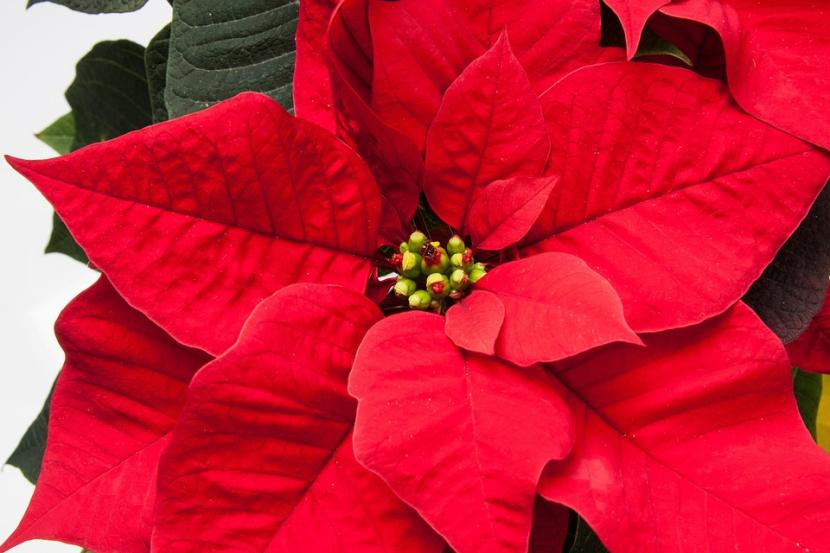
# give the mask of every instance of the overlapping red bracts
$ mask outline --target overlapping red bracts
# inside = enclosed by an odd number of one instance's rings
[[[828,551],[830,466],[799,422],[782,346],[739,299],[798,225],[830,174],[828,154],[739,110],[725,86],[684,69],[625,62],[585,66],[622,57],[622,51],[599,47],[599,4],[589,0],[439,1],[319,0],[302,5],[295,86],[298,114],[324,127],[291,117],[265,96],[243,95],[202,112],[49,161],[12,163],[42,190],[106,278],[69,307],[58,326],[69,357],[56,392],[42,483],[21,526],[6,546],[39,536],[78,543],[101,553],[155,551],[441,552],[448,544],[459,553],[560,550],[567,533],[567,505],[587,519],[612,551],[674,552],[693,542],[711,550]],[[473,246],[491,250],[489,273],[446,314],[380,314],[384,289],[373,280],[369,299],[361,296],[378,269],[376,246],[399,238],[415,212],[422,189],[444,224],[473,237]],[[746,110],[777,125],[805,116],[798,103],[777,122],[751,109],[737,90],[795,83],[769,69],[741,83],[726,37],[731,89]],[[632,39],[660,1],[621,12],[622,2],[611,2]],[[759,18],[750,3],[729,0],[731,20],[769,30],[774,18]],[[782,29],[740,36],[753,48]],[[208,357],[175,341],[222,355],[191,378]],[[687,0],[662,7],[669,14],[703,4]],[[816,141],[817,116],[797,135]],[[791,15],[801,22],[805,1]]]
[[[180,341],[218,355],[233,343],[254,305],[281,287],[299,280],[338,284],[363,292],[375,252],[381,202],[371,172],[353,152],[322,129],[288,115],[277,103],[263,95],[243,94],[213,109],[158,125],[55,159],[35,162],[11,159],[11,164],[40,188],[93,261],[129,303],[142,311]]]
[[[102,552],[145,553],[153,527],[158,462],[184,405],[187,387],[195,372],[210,359],[204,353],[181,346],[140,313],[128,306],[104,277],[67,306],[56,323],[56,334],[67,356],[53,395],[48,433],[48,444],[36,490],[24,517],[16,531],[0,548],[3,552],[25,540],[38,539],[59,540]]]
[[[548,467],[539,488],[543,496],[574,508],[587,519],[612,552],[667,553],[686,551],[691,543],[713,551],[830,552],[828,456],[813,443],[798,414],[792,391],[790,366],[781,343],[746,306],[740,304],[722,316],[698,326],[645,338],[648,347],[616,346],[576,363],[564,363],[552,371],[567,389],[566,398],[577,424],[577,438],[572,456]]]
[[[720,37],[725,53],[729,86],[737,102],[749,113],[779,128],[825,148],[830,148],[830,103],[825,92],[830,84],[830,74],[827,70],[827,60],[830,53],[830,41],[825,30],[830,22],[830,11],[822,0],[775,0],[761,2],[750,0],[610,0],[608,4],[620,15],[626,34],[629,57],[635,52],[639,34],[649,17],[658,12],[676,18],[700,23],[715,30]],[[686,45],[691,50],[698,49],[703,43]]]

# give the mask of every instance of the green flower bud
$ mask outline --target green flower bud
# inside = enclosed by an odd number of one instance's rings
[[[447,244],[447,252],[451,255],[462,253],[466,250],[466,246],[462,238],[457,235],[453,235],[449,240]]]
[[[428,275],[426,282],[426,289],[433,298],[442,298],[447,296],[450,291],[450,283],[448,278],[444,274],[438,273]]]
[[[402,275],[409,278],[417,278],[421,272],[422,259],[420,255],[411,251],[408,251],[403,254],[401,266]]]
[[[474,284],[476,283],[487,274],[486,271],[478,269],[474,267],[471,271],[469,275],[469,279],[470,283]]]
[[[410,308],[415,309],[421,310],[425,310],[429,308],[432,300],[429,294],[426,290],[417,290],[411,295],[409,297],[408,301]]]
[[[464,257],[463,253],[456,253],[451,255],[450,261],[451,263],[451,267],[455,269],[464,269]]]
[[[399,246],[399,252],[402,253],[409,251],[408,244],[408,242],[401,242]]]
[[[410,236],[408,242],[408,248],[410,252],[420,252],[423,245],[427,242],[427,238],[425,234],[419,231],[414,231]]]
[[[480,262],[476,262],[470,267],[469,272],[471,272],[477,270],[482,272],[486,272],[486,268],[485,264]]]
[[[394,287],[395,294],[400,297],[408,297],[414,293],[417,289],[417,285],[415,281],[408,278],[400,278],[396,283]]]
[[[450,268],[450,261],[449,256],[445,249],[439,246],[434,254],[429,259],[425,258],[422,258],[421,263],[421,270],[423,274],[428,275],[436,273],[444,273]]]
[[[470,283],[470,279],[466,272],[462,269],[455,269],[452,273],[449,279],[451,288],[459,291],[466,289]]]

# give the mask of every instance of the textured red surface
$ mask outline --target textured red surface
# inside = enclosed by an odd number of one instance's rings
[[[609,283],[577,257],[559,253],[543,253],[495,267],[477,284],[476,288],[494,293],[505,307],[504,321],[496,345],[496,355],[520,366],[560,360],[602,345],[620,341],[632,343],[640,342],[625,320],[620,299]]]
[[[67,306],[56,323],[56,333],[66,354],[66,360],[54,391],[49,422],[47,447],[37,488],[20,526],[0,549],[4,551],[25,540],[42,539],[64,541],[102,552],[146,553],[152,529],[152,515],[156,494],[156,473],[159,459],[184,404],[187,386],[195,371],[210,359],[203,353],[180,346],[144,316],[128,306],[103,277]]]
[[[830,518],[830,465],[824,452],[813,442],[798,414],[792,391],[790,366],[780,341],[741,303],[725,315],[698,326],[645,338],[648,347],[616,346],[582,360],[553,367],[553,373],[562,384],[577,425],[577,441],[567,460],[551,464],[543,474],[540,491],[546,498],[569,505],[586,518],[612,552],[667,553],[688,551],[690,544],[703,551],[830,552],[827,523]]]
[[[519,177],[495,181],[482,188],[473,198],[468,217],[467,230],[476,249],[491,250],[498,250],[514,245],[526,236],[541,214],[559,177],[555,176],[534,178],[530,177]]]
[[[621,49],[599,47],[600,31],[599,3],[593,0],[519,0],[483,2],[476,0],[401,0],[394,2],[371,1],[369,16],[375,55],[372,104],[383,120],[402,131],[420,148],[424,145],[428,128],[441,103],[444,92],[471,62],[491,47],[505,30],[517,56],[528,75],[536,92],[540,93],[569,72],[584,65],[625,58]]]
[[[296,36],[296,54],[293,87],[293,102],[295,114],[299,117],[317,124],[332,133],[336,132],[336,116],[331,81],[326,56],[328,23],[339,0],[304,0],[299,6],[299,17]]]
[[[504,305],[495,294],[480,289],[474,291],[467,297],[449,309],[446,314],[445,333],[455,345],[469,351],[491,355],[495,355],[495,347],[505,316],[505,309]]]
[[[731,102],[723,85],[682,69],[643,63],[615,63],[585,68],[566,77],[541,97],[553,142],[548,171],[561,177],[544,211],[525,241],[525,254],[557,250],[577,255],[610,281],[624,303],[626,319],[636,331],[656,331],[693,324],[724,311],[742,296],[803,218],[830,174],[830,155],[746,115]]]
[[[456,229],[466,229],[467,214],[475,193],[496,180],[511,177],[538,176],[542,173],[550,151],[550,142],[541,106],[524,70],[512,52],[507,36],[502,34],[493,47],[470,64],[448,88],[427,136],[423,188],[430,206],[443,221]]]
[[[544,370],[538,365],[520,370],[497,359],[466,352],[456,348],[444,334],[443,317],[421,312],[410,312],[382,320],[371,329],[359,348],[348,389],[359,401],[354,433],[355,455],[362,464],[381,476],[400,497],[417,510],[460,553],[518,552],[527,549],[536,487],[541,470],[550,459],[562,459],[570,450],[574,438],[572,417]]]
[[[283,286],[300,281],[340,284],[362,293],[368,278],[378,230],[380,200],[374,180],[366,165],[345,145],[315,126],[289,116],[277,103],[263,95],[246,93],[200,113],[155,126],[51,160],[39,161],[10,160],[13,166],[33,182],[56,209],[92,262],[104,272],[124,298],[180,341],[218,355],[233,343],[255,304]]]
[[[198,374],[189,390],[186,405],[161,464],[152,549],[161,552],[197,551],[272,552],[440,552],[444,544],[411,509],[400,502],[379,478],[359,466],[353,457],[351,431],[356,403],[346,392],[346,383],[355,351],[366,330],[381,317],[379,310],[364,297],[340,287],[300,284],[285,288],[261,304],[248,321],[237,344]]]

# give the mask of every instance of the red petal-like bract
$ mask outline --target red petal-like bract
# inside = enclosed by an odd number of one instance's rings
[[[577,422],[576,448],[566,460],[548,465],[539,490],[547,498],[575,508],[590,524],[614,553],[677,553],[691,551],[830,552],[830,460],[812,440],[800,418],[792,392],[790,365],[779,341],[747,307],[740,304],[724,315],[694,327],[646,337],[647,347],[615,346],[582,360],[553,367],[553,372],[569,392],[568,401]]]
[[[495,267],[476,285],[476,289],[490,291],[497,295],[505,307],[504,321],[496,346],[496,355],[521,366],[528,366],[534,363],[556,361],[613,342],[641,343],[626,322],[621,301],[608,281],[591,269],[580,259],[571,255],[558,253],[544,253]]]
[[[558,179],[556,176],[536,177],[518,177],[495,181],[482,189],[474,196],[467,223],[467,229],[477,249],[490,250],[499,250],[517,243],[527,234],[541,214]]]
[[[367,0],[344,0],[335,11],[329,26],[329,47],[327,53],[333,87],[333,98],[336,106],[338,131],[341,137],[352,145],[371,168],[384,200],[383,216],[381,226],[381,238],[392,243],[400,241],[418,206],[423,163],[419,150],[409,139],[382,121],[369,105],[371,91],[372,55],[367,16]]]
[[[441,316],[419,312],[411,312],[386,318],[370,329],[359,349],[348,389],[359,401],[354,433],[355,455],[362,464],[381,476],[402,499],[414,507],[460,553],[518,552],[527,549],[537,480],[547,461],[567,456],[573,440],[573,422],[553,383],[540,365],[521,370],[497,359],[457,349],[444,334],[444,322]]]
[[[825,0],[676,0],[660,10],[667,15],[700,22],[713,28],[720,34],[725,49],[729,87],[738,103],[748,112],[777,127],[825,148],[830,148],[830,76],[827,61],[830,57],[830,35],[826,32],[830,24],[830,10]]]
[[[637,51],[644,28],[649,17],[653,14],[662,6],[669,3],[672,0],[605,0],[605,2],[616,14],[619,19],[625,34],[627,56],[629,59],[633,58]]]
[[[623,58],[623,52],[613,48],[600,48],[600,5],[596,0],[399,0],[394,2],[376,1],[370,2],[370,23],[375,56],[375,65],[372,105],[386,122],[405,133],[418,147],[423,147],[429,126],[439,107],[444,92],[469,64],[492,46],[503,32],[507,32],[516,55],[529,76],[535,91],[539,93],[571,71],[583,65]]]
[[[346,382],[356,350],[367,329],[382,316],[377,307],[361,296],[340,287],[300,284],[283,289],[259,305],[245,326],[237,344],[197,374],[188,392],[187,403],[161,463],[153,549],[160,552],[199,551],[338,553],[342,551],[397,553],[440,552],[444,544],[411,509],[399,501],[379,478],[359,466],[353,457],[351,432],[356,402],[346,393]]]
[[[513,54],[506,35],[502,34],[493,47],[469,65],[447,90],[427,138],[423,189],[431,208],[444,222],[457,229],[466,229],[467,214],[475,193],[495,180],[523,176],[537,176],[542,173],[550,150],[550,140],[539,100],[532,89],[526,73]]]
[[[14,167],[33,182],[50,201],[93,263],[105,273],[124,298],[181,342],[217,354],[230,347],[255,304],[281,287],[299,281],[339,284],[361,292],[365,289],[376,244],[380,205],[378,191],[368,168],[349,148],[317,126],[292,117],[266,95],[247,93],[191,116],[160,124],[47,161],[10,160]]]
[[[27,511],[17,530],[0,549],[4,551],[30,538],[64,541],[102,552],[146,553],[151,533],[158,461],[184,403],[187,385],[196,370],[209,359],[204,353],[182,347],[140,313],[128,306],[103,277],[98,282],[71,302],[58,319],[55,330],[67,357],[52,397],[47,446],[37,487]]]
[[[549,172],[561,177],[545,210],[526,239],[525,254],[557,250],[577,255],[611,282],[623,302],[627,321],[637,332],[663,330],[696,323],[726,310],[745,293],[804,217],[830,174],[830,155],[744,114],[731,102],[724,86],[686,70],[647,63],[613,63],[580,69],[559,82],[542,97],[552,141]]]
[[[449,309],[446,314],[445,325],[445,332],[448,338],[459,347],[469,351],[491,355],[495,355],[495,347],[505,316],[505,308],[498,296],[485,290],[474,290],[469,296]]]
[[[798,338],[786,346],[789,357],[792,364],[803,370],[830,374],[830,293],[825,298],[820,312],[814,317],[809,326]]]
[[[339,0],[303,0],[299,6],[299,16],[296,35],[296,55],[293,85],[293,100],[295,112],[297,116],[317,124],[332,133],[336,132],[336,117],[332,92],[332,86],[326,59],[327,39],[326,34],[330,18]]]

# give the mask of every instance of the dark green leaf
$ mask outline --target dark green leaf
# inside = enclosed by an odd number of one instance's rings
[[[822,305],[830,276],[830,186],[825,186],[806,218],[780,250],[773,261],[745,295],[744,300],[785,343],[791,342],[805,330]]]
[[[166,82],[166,77],[170,38],[171,27],[168,23],[150,42],[145,50],[145,61],[148,85],[152,110],[153,122],[157,123],[169,119],[164,98]]]
[[[822,379],[820,374],[805,372],[793,366],[793,381],[794,391],[800,414],[812,436],[816,440],[816,423],[819,405],[822,393]]]
[[[75,136],[75,123],[73,113],[69,112],[58,119],[42,131],[36,134],[36,137],[49,146],[59,154],[63,155],[70,152]]]
[[[17,467],[30,482],[35,483],[39,476],[43,454],[45,450],[51,397],[54,390],[54,383],[41,411],[21,439],[17,447],[7,461],[6,464]]]
[[[91,143],[110,139],[153,123],[144,58],[144,47],[126,40],[98,42],[77,64],[75,79],[66,92],[66,97],[75,117],[76,133],[73,150]]]
[[[27,8],[40,3],[49,2],[61,5],[76,11],[92,14],[105,13],[121,13],[134,11],[142,7],[146,4],[147,0],[28,0]]]
[[[295,36],[298,14],[298,0],[174,0],[165,98],[169,117],[176,117],[199,110],[244,91],[256,91],[269,94],[289,110],[292,106],[291,96],[295,53]]]

